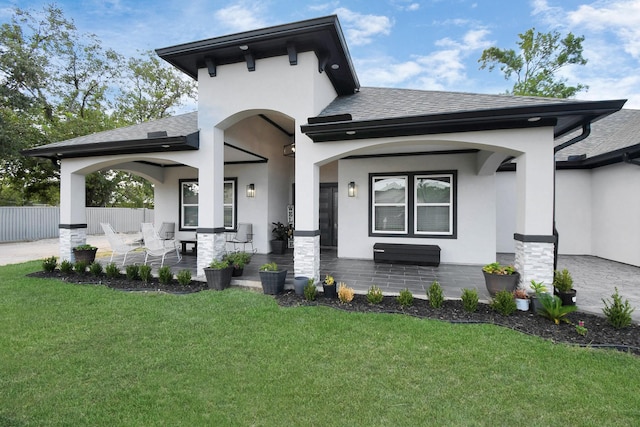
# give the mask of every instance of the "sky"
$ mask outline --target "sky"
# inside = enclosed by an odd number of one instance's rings
[[[578,94],[576,99],[593,100],[628,99],[625,108],[640,109],[640,0],[606,0],[594,1],[558,0],[347,0],[343,1],[303,0],[182,0],[58,0],[54,3],[62,9],[66,18],[73,20],[79,32],[96,34],[105,48],[111,48],[126,56],[137,56],[140,52],[255,29],[334,14],[338,16],[361,86],[388,87],[480,93],[503,93],[513,87],[513,81],[507,81],[499,71],[480,70],[478,60],[483,50],[492,46],[517,49],[518,35],[533,27],[540,32],[559,31],[564,37],[568,32],[585,37],[583,55],[589,62],[584,66],[570,66],[559,73],[571,84],[582,83],[590,88]],[[15,7],[40,11],[47,2],[0,0],[0,23],[9,22]]]

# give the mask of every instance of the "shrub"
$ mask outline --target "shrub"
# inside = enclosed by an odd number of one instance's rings
[[[616,286],[615,292],[612,296],[613,301],[610,305],[603,298],[602,300],[604,304],[603,312],[610,324],[616,328],[622,328],[631,325],[631,313],[636,309],[630,306],[629,300],[622,301],[622,297],[618,294],[618,290]]]
[[[92,275],[96,277],[100,276],[103,272],[103,266],[99,262],[94,262],[89,265],[89,270]]]
[[[382,302],[383,298],[383,294],[381,290],[378,286],[374,285],[372,285],[369,289],[367,293],[367,299],[369,303],[374,304],[378,304]]]
[[[183,269],[178,272],[176,276],[178,283],[183,286],[188,286],[191,282],[191,271],[187,269]]]
[[[98,248],[94,246],[89,244],[83,244],[73,248],[73,249],[78,250],[93,250]]]
[[[506,290],[502,290],[497,292],[490,304],[491,308],[497,312],[505,316],[508,316],[515,312],[517,308],[512,292]]]
[[[491,274],[504,275],[510,275],[515,274],[516,271],[514,267],[509,265],[505,266],[497,262],[494,262],[483,266],[482,270],[487,273]]]
[[[120,273],[120,270],[116,263],[111,262],[113,263],[108,264],[105,269],[105,272],[108,278],[114,279],[119,277]]]
[[[144,283],[148,283],[150,280],[152,276],[152,267],[148,265],[144,264],[139,266],[139,275],[141,279]]]
[[[50,256],[52,257],[46,258],[44,259],[42,263],[42,267],[45,272],[53,272],[55,269],[57,265],[57,258],[54,256]]]
[[[397,298],[396,299],[399,304],[403,307],[411,306],[413,303],[413,296],[411,292],[406,288],[402,290],[401,290]]]
[[[266,263],[260,266],[259,271],[278,271],[278,268],[277,263],[273,262],[269,263]]]
[[[572,289],[573,281],[572,277],[567,269],[563,269],[562,271],[554,271],[554,278],[553,285],[558,291],[563,292],[568,292]]]
[[[514,298],[521,299],[529,299],[529,296],[525,288],[518,288],[513,291]]]
[[[561,299],[557,296],[543,293],[538,296],[541,306],[538,310],[538,314],[553,321],[557,326],[561,320],[568,322],[565,316],[572,312],[577,310],[577,306],[571,305],[563,306]]]
[[[245,265],[249,263],[251,259],[251,254],[244,252],[235,252],[227,254],[223,257],[223,261],[226,261],[230,265],[237,269],[242,269]]]
[[[170,283],[173,278],[173,274],[170,267],[168,266],[161,266],[158,271],[158,275],[160,283],[166,285]]]
[[[63,273],[67,274],[72,272],[74,267],[72,263],[68,260],[63,260],[60,264],[60,271]]]
[[[76,261],[73,267],[73,268],[77,273],[82,274],[86,273],[87,268],[88,264],[86,261]]]
[[[479,300],[479,299],[477,290],[473,289],[463,289],[461,298],[462,300],[464,310],[468,312],[476,312]]]
[[[224,258],[220,260],[213,259],[209,265],[209,268],[217,270],[221,270],[227,268],[231,265],[228,259]]]
[[[125,273],[128,280],[138,280],[140,279],[139,272],[139,266],[137,265],[127,265],[125,269]]]
[[[316,299],[317,295],[317,288],[314,283],[314,279],[312,278],[308,280],[307,284],[304,288],[303,292],[304,294],[304,298],[309,301],[313,301]]]
[[[342,282],[339,283],[338,292],[338,296],[339,300],[343,303],[348,303],[352,301],[354,297],[354,289],[350,288],[351,287],[346,286],[346,284]]]
[[[440,308],[444,301],[444,297],[442,288],[438,282],[434,281],[430,286],[427,292],[427,297],[429,301],[431,307],[436,308]]]

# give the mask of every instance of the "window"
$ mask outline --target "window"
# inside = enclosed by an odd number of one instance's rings
[[[199,188],[197,180],[180,180],[180,230],[195,230],[198,226],[198,202]],[[225,178],[224,185],[223,207],[224,211],[224,228],[231,230],[235,229],[237,213],[237,189],[237,178]]]
[[[370,236],[434,237],[456,238],[456,208],[455,204],[456,190],[456,172],[417,172],[394,174],[370,174],[371,189]]]

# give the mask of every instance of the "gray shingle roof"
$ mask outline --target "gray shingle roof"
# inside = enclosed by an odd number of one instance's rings
[[[548,98],[482,94],[455,92],[429,91],[392,88],[384,88],[362,87],[358,93],[338,97],[319,114],[319,117],[346,114],[351,114],[353,120],[371,120],[446,113],[503,108],[532,106],[580,102],[575,100]]]
[[[564,149],[556,154],[556,160],[567,160],[568,156],[586,154],[587,158],[593,158],[593,157],[640,144],[640,110],[623,109],[591,124],[591,132],[588,138]],[[572,133],[558,140],[559,144],[574,137],[580,134],[581,130]]]
[[[139,124],[121,128],[91,134],[49,144],[34,148],[34,150],[41,148],[49,148],[70,147],[75,145],[94,144],[98,144],[107,142],[132,141],[147,139],[150,132],[166,131],[168,137],[186,136],[194,133],[198,131],[197,118],[197,111],[184,114],[168,117]]]

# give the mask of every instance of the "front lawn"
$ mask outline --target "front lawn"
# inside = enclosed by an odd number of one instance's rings
[[[637,425],[640,421],[640,358],[617,352],[568,347],[492,325],[459,325],[398,315],[347,313],[324,307],[282,308],[270,297],[244,290],[207,291],[186,295],[122,292],[100,286],[67,284],[57,280],[26,278],[25,274],[41,269],[38,262],[0,267],[0,426],[89,425],[93,426],[214,425],[368,425]]]

